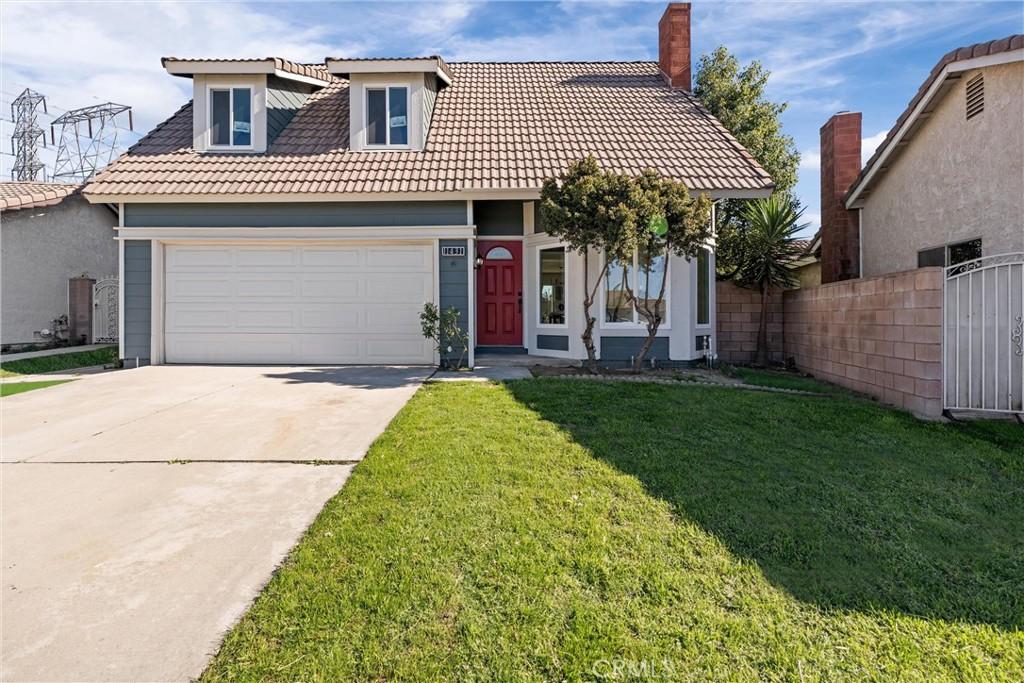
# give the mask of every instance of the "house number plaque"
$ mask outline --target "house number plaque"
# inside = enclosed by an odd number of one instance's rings
[[[466,248],[463,246],[454,246],[444,247],[441,247],[441,257],[464,257],[466,253]]]

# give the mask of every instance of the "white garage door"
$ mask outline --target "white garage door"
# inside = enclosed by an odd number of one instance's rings
[[[424,302],[433,300],[433,250],[431,245],[245,246],[167,245],[165,256],[165,361],[173,363],[417,364],[433,362],[433,346],[421,336],[418,314]]]

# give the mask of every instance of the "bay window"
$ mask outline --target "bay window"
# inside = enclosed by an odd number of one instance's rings
[[[539,284],[538,288],[539,298],[539,325],[565,326],[566,322],[565,294],[566,272],[566,249],[561,247],[539,249]]]
[[[637,306],[649,310],[657,315],[661,320],[662,325],[668,325],[667,307],[669,290],[666,282],[665,297],[658,306],[657,301],[667,274],[667,254],[661,250],[652,250],[645,247],[634,253],[632,259],[622,262],[613,260],[609,261],[604,290],[604,326],[638,326],[646,323],[646,318],[636,310],[630,301],[628,292],[632,291],[637,300]]]
[[[372,146],[406,146],[409,142],[408,131],[409,90],[407,86],[394,86],[372,87],[367,86],[366,91],[366,144]]]
[[[230,87],[228,88],[210,88],[209,93],[210,127],[209,147],[214,148],[252,148],[252,89],[248,87]]]

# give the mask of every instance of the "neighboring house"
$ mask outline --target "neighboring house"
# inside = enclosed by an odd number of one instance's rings
[[[941,266],[1001,253],[1024,252],[1024,35],[1013,36],[953,50],[939,61],[864,168],[860,168],[861,114],[844,112],[835,115],[821,128],[822,282],[874,276],[928,266]]]
[[[796,240],[800,253],[793,261],[791,266],[795,273],[800,288],[814,287],[821,284],[821,241],[820,231],[810,240]]]
[[[2,274],[0,305],[0,340],[3,345],[52,342],[53,321],[69,313],[69,279],[82,276],[93,278],[116,275],[118,271],[118,249],[114,227],[117,223],[117,215],[108,205],[88,203],[79,193],[79,186],[38,182],[0,182],[0,247]]]
[[[518,350],[541,356],[583,359],[583,258],[544,233],[537,206],[542,182],[590,153],[607,169],[636,174],[648,166],[716,199],[769,196],[773,186],[770,177],[690,92],[690,6],[673,2],[660,20],[658,62],[447,63],[441,58],[327,59],[323,65],[303,65],[280,59],[163,59],[167,73],[193,79],[193,100],[96,177],[85,190],[90,201],[122,206],[123,293],[122,356],[160,363],[431,363],[437,358],[421,334],[417,313],[428,300],[459,309],[476,349]],[[714,258],[709,248],[700,259],[670,258],[667,317],[650,355],[660,361],[696,360],[714,329]],[[596,336],[602,362],[627,363],[647,332],[631,310],[618,306],[621,283],[612,280],[598,298]],[[601,255],[589,259],[595,276]]]

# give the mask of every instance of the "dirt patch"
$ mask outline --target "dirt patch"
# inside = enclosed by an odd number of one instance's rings
[[[534,377],[555,377],[578,376],[641,380],[647,379],[668,380],[684,382],[710,383],[733,386],[743,385],[742,381],[736,378],[728,377],[717,371],[700,368],[677,368],[651,369],[635,372],[629,369],[599,369],[595,374],[583,367],[564,367],[532,366],[530,370]]]

